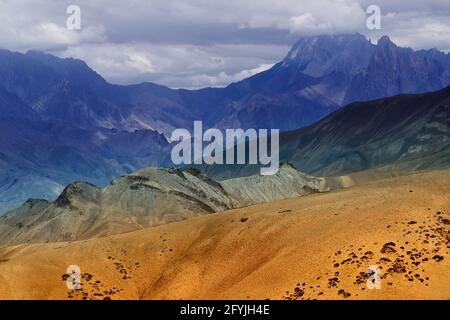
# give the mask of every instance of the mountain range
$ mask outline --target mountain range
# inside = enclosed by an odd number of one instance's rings
[[[256,176],[233,179],[218,183],[194,168],[178,169],[147,168],[115,180],[102,189],[85,182],[77,182],[69,184],[54,202],[38,199],[29,199],[20,207],[0,216],[0,244],[8,244],[81,240],[138,230],[144,228],[182,220],[191,217],[277,200],[326,191],[339,186],[338,181],[304,175],[291,165],[284,163],[275,176]]]
[[[283,161],[279,171],[273,176],[260,175],[258,166],[247,165],[217,165],[180,168],[146,168],[114,180],[103,189],[86,182],[70,183],[53,203],[43,199],[29,199],[21,206],[0,216],[0,243],[7,244],[80,240],[126,232],[185,219],[191,217],[267,202],[327,191],[364,182],[368,179],[374,180],[404,171],[415,171],[446,168],[450,167],[450,86],[439,91],[422,94],[407,94],[366,102],[356,102],[344,107],[312,125],[301,129],[282,133],[280,137],[280,158],[292,162]],[[300,171],[317,174],[321,177],[305,174]]]
[[[375,45],[359,34],[308,37],[300,39],[283,60],[268,70],[223,88],[208,88],[197,90],[172,89],[151,83],[123,86],[110,84],[82,61],[75,59],[63,59],[44,53],[31,51],[24,54],[0,50],[0,212],[17,207],[28,198],[56,199],[67,184],[80,179],[103,187],[119,176],[147,166],[169,166],[170,134],[174,128],[191,129],[194,120],[202,120],[205,127],[230,128],[277,128],[283,131],[301,128],[312,124],[349,103],[381,98],[401,93],[421,93],[441,89],[450,83],[450,56],[435,50],[416,51],[396,46],[389,38],[383,37]],[[305,172],[332,173],[339,170],[310,168],[302,162],[292,161]]]

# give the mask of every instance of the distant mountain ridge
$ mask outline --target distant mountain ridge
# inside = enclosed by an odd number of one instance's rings
[[[150,83],[126,86],[111,85],[84,62],[76,59],[61,59],[45,53],[32,51],[22,54],[0,49],[0,212],[16,207],[28,198],[45,198],[52,201],[70,181],[83,180],[102,185],[124,173],[129,173],[147,166],[170,166],[168,151],[170,147],[167,139],[174,128],[191,129],[194,120],[203,120],[204,127],[231,128],[276,128],[282,130],[292,130],[310,125],[350,102],[379,98],[400,93],[420,93],[439,89],[449,84],[450,55],[434,50],[415,51],[398,47],[385,37],[376,46],[360,34],[306,37],[299,40],[285,58],[268,70],[223,88],[208,88],[197,90],[176,90]]]
[[[385,36],[380,39],[367,67],[355,75],[351,82],[343,103],[346,104],[356,101],[364,101],[393,96],[402,93],[422,93],[438,90],[450,84],[450,69],[448,69],[448,61],[442,59],[438,56],[426,55],[415,52],[409,48],[399,48],[387,37]]]
[[[0,89],[16,98],[35,112],[34,116],[44,120],[54,120],[65,121],[89,128],[96,127],[131,131],[144,129],[157,131],[167,135],[175,128],[192,126],[193,120],[203,119],[205,126],[223,128],[236,127],[277,128],[283,131],[294,129],[313,123],[343,105],[356,101],[365,101],[405,93],[420,93],[438,90],[450,84],[450,54],[445,54],[434,49],[415,51],[411,49],[398,47],[385,35],[374,45],[361,34],[345,34],[306,37],[299,40],[282,61],[268,70],[223,88],[208,88],[197,90],[172,89],[151,83],[123,86],[109,84],[83,61],[71,58],[61,59],[48,54],[32,51],[23,54],[0,50]]]
[[[326,176],[346,175],[354,172],[377,168],[388,170],[411,171],[450,168],[450,86],[438,91],[421,94],[406,94],[365,102],[356,102],[340,109],[314,124],[301,129],[280,133],[280,160],[291,162],[301,171],[311,175]],[[255,174],[259,171],[259,167],[255,165],[222,166],[218,165],[207,166],[203,165],[198,167],[213,178],[220,180]]]

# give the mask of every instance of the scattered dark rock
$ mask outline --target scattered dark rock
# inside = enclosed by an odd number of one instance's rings
[[[395,247],[395,243],[391,242],[384,244],[381,250],[381,253],[394,253],[397,251],[393,248]]]
[[[345,290],[342,289],[338,291],[338,295],[340,295],[344,297],[345,298],[347,298],[351,296],[351,295],[350,293],[345,291]]]

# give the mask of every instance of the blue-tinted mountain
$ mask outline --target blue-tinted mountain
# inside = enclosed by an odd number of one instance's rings
[[[98,74],[87,66],[83,61],[75,59],[61,59],[48,54],[33,51],[23,54],[0,50],[0,88],[15,96],[39,114],[41,119],[69,121],[83,127],[101,127],[127,130],[154,129],[167,135],[176,127],[189,127],[194,119],[202,119],[207,127],[233,127],[278,128],[282,130],[291,130],[313,123],[338,108],[353,101],[364,101],[404,93],[418,93],[437,90],[450,84],[448,55],[435,50],[415,52],[411,49],[397,47],[388,37],[382,37],[376,46],[359,34],[306,37],[299,40],[282,61],[268,70],[223,88],[207,88],[199,90],[176,90],[150,83],[127,86],[110,85]]]
[[[437,61],[442,64],[442,66],[448,70],[450,70],[450,53],[445,53],[440,51],[435,48],[431,49],[425,50],[420,50],[416,52],[421,56]]]
[[[308,125],[343,106],[356,101],[366,101],[396,95],[402,93],[421,93],[438,90],[450,84],[450,66],[448,56],[436,50],[427,53],[423,51],[416,52],[409,48],[397,47],[387,36],[381,37],[377,44],[373,44],[361,34],[347,34],[345,35],[328,35],[302,38],[293,47],[283,61],[268,70],[223,89],[227,97],[236,97],[231,103],[221,109],[230,110],[218,123],[218,127],[271,128],[278,128],[282,130],[290,130]]]
[[[344,101],[345,104],[355,101],[362,101],[371,100],[403,93],[421,93],[433,91],[440,89],[450,83],[450,70],[448,64],[444,64],[435,57],[419,54],[408,48],[399,48],[387,37],[385,36],[380,39],[367,67],[356,74],[353,78],[347,91]]]

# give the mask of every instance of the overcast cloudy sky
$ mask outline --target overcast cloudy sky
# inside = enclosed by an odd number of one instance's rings
[[[446,51],[450,50],[450,0],[208,0],[129,0],[125,1],[89,0],[0,0],[0,48],[24,52],[30,49],[41,50],[65,57],[71,56],[85,60],[88,64],[112,83],[128,84],[144,81],[151,81],[173,87],[195,88],[207,86],[223,86],[268,68],[284,57],[292,44],[301,36],[334,33],[359,32],[374,40],[385,34],[389,35],[397,44],[417,48],[437,48]],[[382,31],[371,31],[366,28],[366,8],[373,3],[379,5],[382,11]],[[66,29],[67,8],[71,4],[80,5],[82,26],[78,32]]]

